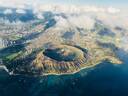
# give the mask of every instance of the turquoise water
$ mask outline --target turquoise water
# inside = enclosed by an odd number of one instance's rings
[[[73,75],[49,76],[31,77],[19,75],[15,76],[11,76],[3,78],[0,78],[0,96],[128,96],[128,65],[127,60],[128,62],[127,55],[128,54],[121,54],[120,52],[120,57],[123,61],[124,59],[124,64],[120,65],[115,65],[108,63],[110,62],[105,61],[93,68],[87,69],[85,69]]]

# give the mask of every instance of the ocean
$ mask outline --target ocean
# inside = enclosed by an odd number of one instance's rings
[[[96,66],[88,69],[84,69],[79,72],[75,74],[69,75],[60,75],[38,76],[27,76],[21,75],[0,77],[0,96],[128,96],[128,60],[126,54],[120,54],[120,58],[125,61],[124,62],[124,63],[119,65],[115,64],[112,64],[107,61],[104,61]]]

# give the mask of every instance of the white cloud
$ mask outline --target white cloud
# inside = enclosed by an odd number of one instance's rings
[[[33,0],[11,0],[11,3],[10,0],[0,0],[0,6],[16,7],[17,8],[16,12],[19,13],[25,14],[26,13],[24,9],[25,8],[33,8],[33,13],[40,19],[44,19],[43,15],[42,17],[42,12],[47,11],[52,11],[54,13],[64,13],[69,15],[70,14],[76,14],[79,16],[68,16],[69,22],[73,23],[75,27],[76,26],[81,26],[85,28],[91,28],[93,26],[93,22],[94,22],[92,18],[96,17],[101,20],[107,24],[111,26],[121,26],[125,27],[128,26],[128,23],[126,22],[128,17],[128,15],[123,16],[121,10],[113,7],[104,7],[90,6],[86,6],[68,5],[57,5],[53,4],[45,5],[40,2],[40,0],[35,1]],[[58,24],[59,26],[61,25],[67,25],[63,23],[65,23],[68,22],[63,19],[65,18],[60,18],[59,16]],[[11,14],[12,12],[12,10],[10,9],[8,9],[4,11],[4,14]],[[59,22],[60,23],[62,24],[59,25]],[[83,15],[85,16],[82,16]]]
[[[6,11],[5,9],[3,13],[6,14],[12,14],[13,13],[11,9],[6,9]]]
[[[120,11],[119,9],[113,7],[105,8],[93,6],[83,6],[67,5],[62,5],[48,4],[50,5],[42,4],[44,3],[40,0],[0,0],[0,6],[8,7],[19,8],[23,9],[26,8],[33,8],[35,10],[46,11],[50,10],[53,11],[53,10],[57,12],[59,11],[60,13],[60,11],[63,12],[71,12],[69,13],[78,12],[105,12],[112,13],[116,13]]]
[[[116,14],[118,13],[114,14],[102,13],[98,13],[100,14],[95,14],[97,19],[100,20],[105,24],[109,26],[114,28],[114,27],[118,26],[122,28],[128,29],[128,23],[126,22],[128,18],[128,15],[124,15],[126,14],[124,13],[119,14],[121,13]]]
[[[120,9],[112,8],[114,7],[109,7],[108,10],[109,13],[116,13],[120,12]]]
[[[94,23],[95,23],[94,19],[92,19],[89,17],[85,15],[81,15],[79,16],[70,16],[68,19],[71,24],[73,24],[73,26],[86,29],[92,29],[94,27]]]
[[[79,15],[75,16],[74,14],[74,16],[70,15],[69,17],[68,15],[66,19],[60,16],[55,16],[55,19],[57,22],[55,27],[64,29],[69,28],[74,28],[79,27],[77,28],[91,29],[94,27],[94,23],[95,23],[94,19],[91,18],[85,15]]]
[[[70,5],[71,6],[67,5],[44,5],[40,4],[38,5],[37,5],[33,7],[34,11],[35,12],[50,11],[56,12],[69,13],[81,13],[94,12],[98,12],[105,13],[103,12],[112,13],[119,13],[120,11],[121,10],[113,7],[105,7],[107,8],[102,7],[90,6],[84,6]]]
[[[28,3],[24,1],[26,0],[0,0],[0,6],[7,7],[11,7],[15,8],[13,7],[18,8],[25,8],[25,5]],[[27,1],[28,1],[29,0],[27,0]]]
[[[18,9],[17,8],[16,13],[25,14],[26,12],[26,11],[22,9]]]
[[[36,15],[38,19],[44,19],[43,15],[40,13],[39,13]]]
[[[65,29],[70,27],[68,22],[67,19],[63,18],[60,16],[55,16],[54,18],[57,22],[55,27],[60,28],[65,28]]]

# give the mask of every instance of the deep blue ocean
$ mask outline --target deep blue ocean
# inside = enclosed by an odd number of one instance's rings
[[[19,75],[15,76],[9,76],[1,78],[0,79],[0,96],[128,96],[128,59],[127,57],[128,55],[124,53],[118,53],[120,54],[120,58],[124,61],[124,64],[119,65],[115,64],[112,64],[106,61],[105,61],[98,65],[92,68],[82,70],[76,74],[70,75],[52,76],[54,75],[48,76],[44,76],[36,77]]]

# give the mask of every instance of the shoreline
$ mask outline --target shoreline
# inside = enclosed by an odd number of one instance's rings
[[[102,60],[104,61],[100,61],[95,64],[91,65],[92,66],[87,66],[83,67],[78,70],[74,72],[66,73],[59,73],[61,74],[55,73],[49,73],[45,74],[47,73],[38,75],[31,74],[33,75],[27,74],[19,74],[21,73],[17,74],[14,73],[8,72],[10,76],[22,75],[25,76],[40,77],[47,76],[58,76],[69,75],[73,75],[85,69],[87,69],[95,67],[95,66],[100,64],[104,62],[105,61],[109,62],[110,63],[115,64],[117,63],[112,63],[111,61],[107,60]],[[117,65],[119,65],[118,63]]]

